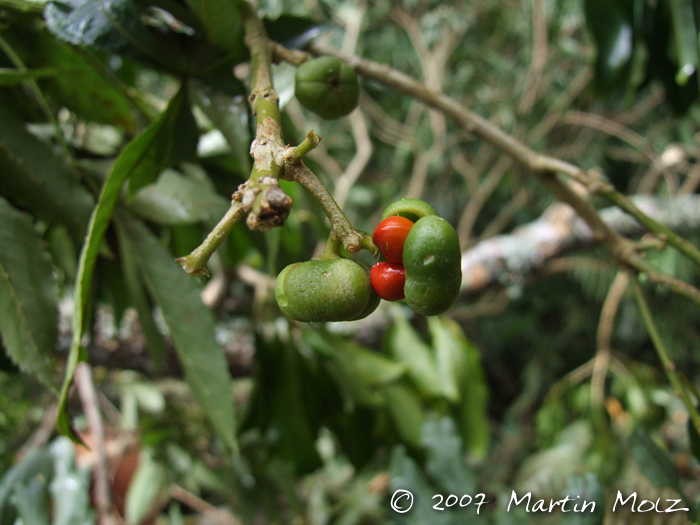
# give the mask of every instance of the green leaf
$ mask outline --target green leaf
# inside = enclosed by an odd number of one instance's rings
[[[321,462],[316,446],[318,426],[311,421],[319,401],[326,401],[318,398],[318,379],[309,374],[299,350],[290,343],[282,341],[277,334],[263,334],[255,332],[255,388],[249,406],[244,428],[256,428],[264,438],[279,459],[291,465],[297,474],[310,472],[319,467]],[[306,396],[309,392],[312,397]]]
[[[669,4],[673,28],[674,40],[678,63],[678,70],[675,79],[677,84],[681,85],[685,85],[689,79],[695,72],[700,63],[700,59],[698,51],[698,30],[695,23],[695,16],[692,0],[669,0]]]
[[[23,372],[34,375],[47,385],[55,389],[58,384],[58,363],[53,352],[56,341],[58,317],[57,312],[58,294],[51,263],[42,245],[42,239],[35,229],[31,217],[18,211],[0,197],[0,334],[9,355]]]
[[[75,463],[75,448],[68,438],[59,437],[49,447],[54,460],[54,476],[49,486],[52,499],[53,518],[52,525],[88,525],[95,522],[90,509],[90,472],[86,470],[78,470]]]
[[[398,317],[394,325],[388,333],[386,343],[390,352],[398,362],[404,363],[408,368],[408,373],[422,395],[428,397],[444,397],[444,388],[438,373],[432,350],[420,337],[418,333],[413,329],[405,318]]]
[[[140,19],[140,15],[134,4],[127,0],[107,0],[103,1],[77,0],[47,2],[44,12],[46,24],[53,34],[64,41],[76,46],[93,46],[100,49],[117,50],[126,46],[132,39],[136,40],[143,29]]]
[[[384,398],[378,386],[385,385],[395,381],[405,374],[407,366],[395,362],[380,354],[367,349],[340,336],[331,334],[326,331],[316,330],[305,330],[303,334],[304,341],[323,357],[324,364],[337,383],[345,390],[351,399],[360,404],[375,406],[383,404]]]
[[[175,31],[167,23],[152,16],[149,21],[156,27],[149,27],[144,23],[138,6],[131,0],[57,0],[48,3],[44,15],[49,30],[62,40],[71,44],[115,52],[148,63],[154,63],[172,74],[179,76],[199,76],[206,79],[210,72],[226,64],[230,75],[231,68],[242,58],[243,50],[242,28],[235,4],[226,0],[214,0],[214,7],[221,7],[222,13],[215,13],[214,25],[223,27],[222,36],[226,44],[224,50],[221,46],[212,47],[198,34],[188,35]],[[182,14],[190,14],[180,3],[172,2]],[[219,71],[213,76],[220,78]]]
[[[45,479],[41,477],[35,477],[27,484],[18,484],[14,492],[15,503],[19,516],[24,524],[41,525],[49,525],[50,520],[49,513],[49,505],[48,490]]]
[[[149,136],[148,149],[138,151],[143,157],[138,167],[130,177],[128,188],[130,198],[133,198],[138,190],[154,182],[162,170],[172,164],[173,158],[180,156],[182,147],[175,148],[178,138],[188,133],[188,126],[194,126],[194,121],[187,100],[187,90],[184,82],[177,94],[171,99],[166,110],[154,125],[148,128],[153,133]],[[193,146],[196,148],[196,141]]]
[[[196,281],[185,273],[165,248],[161,246],[142,224],[134,220],[128,220],[125,216],[124,227],[135,248],[147,287],[156,304],[160,307],[171,334],[173,342],[184,371],[185,378],[195,398],[204,410],[226,447],[237,454],[236,425],[231,386],[231,378],[224,351],[215,338],[216,327],[213,315],[202,303]]]
[[[157,223],[171,225],[196,223],[221,218],[229,208],[229,202],[224,198],[205,185],[182,175],[173,170],[165,170],[161,174],[156,183],[140,189],[134,196],[128,207],[137,215]]]
[[[415,449],[419,449],[421,446],[422,429],[425,417],[420,397],[413,386],[407,379],[405,379],[386,385],[384,388],[387,409],[402,442]]]
[[[46,30],[35,27],[27,28],[17,25],[4,32],[4,36],[26,65],[39,71],[59,71],[59,74],[40,79],[39,84],[43,92],[59,106],[64,106],[88,121],[109,124],[133,132],[136,126],[133,110],[137,103],[134,99],[139,95],[130,95],[128,89],[102,62],[98,57],[86,49],[70,46],[59,41]]]
[[[584,475],[574,475],[570,477],[567,489],[562,494],[563,497],[576,495],[580,496],[580,500],[588,503],[593,502],[596,507],[591,511],[591,506],[586,506],[586,512],[567,512],[563,514],[560,525],[602,525],[605,517],[605,495],[603,487],[595,474],[587,471]]]
[[[140,453],[138,467],[129,486],[125,500],[125,516],[127,525],[139,525],[152,509],[155,503],[167,489],[168,485],[167,472],[164,466],[157,462],[149,452],[145,450]]]
[[[457,323],[446,318],[436,316],[428,318],[428,324],[438,363],[438,369],[444,385],[455,385],[458,390],[460,403],[455,411],[456,417],[467,452],[476,457],[483,458],[488,453],[490,438],[490,429],[488,415],[488,406],[489,390],[479,351],[466,337]]]
[[[700,435],[698,431],[693,424],[691,419],[688,417],[687,425],[689,437],[690,447],[691,452],[694,457],[700,462]]]
[[[85,232],[94,199],[80,182],[77,174],[70,170],[63,159],[57,156],[51,148],[26,131],[24,122],[8,109],[0,105],[0,171],[3,175],[0,179],[0,194],[6,197],[15,204],[30,211],[37,217],[48,222],[60,222],[68,227],[74,240],[80,240]]]
[[[170,103],[161,117],[135,138],[126,146],[114,164],[103,187],[99,200],[92,213],[86,239],[81,252],[74,298],[74,306],[72,326],[73,335],[59,400],[58,420],[57,425],[60,432],[77,442],[81,441],[71,428],[71,421],[67,409],[67,400],[68,390],[80,357],[81,341],[88,310],[88,305],[93,273],[103,238],[109,224],[123,185],[129,177],[140,174],[144,177],[148,176],[148,170],[157,169],[164,160],[154,157],[158,149],[157,145],[163,143],[162,130],[165,122],[169,120],[173,113],[172,106],[179,107],[184,96],[184,88],[181,88]]]
[[[426,451],[426,470],[434,481],[447,491],[456,494],[475,494],[477,490],[476,472],[467,465],[464,449],[454,421],[446,416],[438,420],[425,420],[422,431],[422,443]]]
[[[0,523],[6,523],[12,514],[9,509],[10,497],[13,494],[15,487],[21,484],[29,484],[33,478],[51,479],[53,472],[53,459],[48,449],[38,449],[31,452],[19,463],[13,466],[6,472],[0,481]]]
[[[243,172],[249,172],[251,163],[250,148],[251,139],[248,124],[248,114],[249,110],[247,102],[225,94],[218,90],[202,85],[197,88],[193,93],[196,104],[212,122],[223,135],[230,146],[231,153],[238,163],[237,168]]]
[[[389,471],[391,476],[390,493],[394,494],[398,490],[410,491],[413,496],[412,505],[406,513],[402,514],[401,523],[408,525],[423,525],[427,524],[436,525],[447,525],[453,519],[452,512],[444,512],[436,511],[431,507],[438,502],[432,499],[437,492],[428,482],[419,466],[406,452],[404,446],[397,446],[392,449]],[[397,506],[404,510],[408,509],[409,501],[406,497],[396,501]]]
[[[41,13],[45,7],[46,0],[0,0],[0,7],[2,7],[22,12],[33,13]]]
[[[584,0],[584,7],[586,24],[592,34],[597,50],[595,69],[596,82],[600,88],[605,90],[617,87],[624,87],[627,80],[634,51],[634,35],[632,2],[624,0],[611,2],[607,0]]]
[[[442,384],[445,397],[452,403],[458,403],[461,398],[460,387],[466,358],[464,347],[466,342],[459,328],[442,321],[438,316],[428,317],[428,325],[431,337],[431,346],[433,347],[436,359],[436,368]]]
[[[234,54],[238,53],[243,43],[243,26],[239,10],[242,0],[186,0],[186,2],[197,15],[205,29],[205,33],[209,42],[218,49]]]
[[[283,14],[273,20],[267,18],[263,19],[266,32],[269,36],[287,48],[302,48],[325,29],[324,25],[319,24],[311,18]]]
[[[0,68],[0,86],[4,86],[15,85],[30,80],[57,75],[57,71],[53,69],[35,69],[23,71],[9,68]]]
[[[660,448],[642,429],[636,428],[629,439],[629,446],[634,457],[644,474],[655,487],[664,486],[674,488],[678,488],[679,481],[675,467],[668,453]]]
[[[144,287],[137,255],[134,246],[124,231],[121,221],[116,221],[120,252],[120,261],[126,287],[131,301],[137,312],[142,330],[146,338],[148,350],[156,369],[161,368],[165,362],[166,348],[165,339],[158,329],[153,318],[152,309]]]

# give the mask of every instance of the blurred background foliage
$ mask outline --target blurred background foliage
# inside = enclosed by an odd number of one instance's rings
[[[263,234],[238,226],[211,262],[213,278],[188,278],[172,260],[193,250],[226,211],[231,194],[248,176],[253,125],[247,100],[248,58],[236,2],[175,0],[0,0],[0,331],[4,348],[0,365],[0,524],[89,523],[108,517],[89,494],[90,474],[107,468],[116,523],[337,523],[625,523],[630,509],[611,513],[617,491],[650,500],[680,497],[691,511],[665,515],[663,523],[692,523],[700,501],[700,438],[666,379],[637,307],[608,253],[596,247],[555,257],[537,275],[510,273],[485,292],[464,294],[446,316],[424,319],[399,304],[386,304],[362,322],[304,326],[283,319],[271,293],[275,274],[288,264],[313,257],[329,232],[322,210],[299,186],[282,183],[295,204],[286,226]],[[700,4],[689,0],[432,1],[268,0],[258,6],[271,39],[301,48],[313,37],[397,69],[452,97],[535,149],[604,173],[621,192],[662,198],[699,193],[698,21]],[[463,250],[532,222],[554,203],[554,198],[515,163],[421,103],[379,83],[362,79],[361,109],[338,121],[321,121],[293,99],[293,66],[274,65],[287,143],[298,144],[310,128],[324,139],[307,160],[357,228],[372,232],[385,205],[405,195],[424,199],[457,228]],[[90,380],[77,380],[66,401],[74,427],[91,451],[55,435],[56,393],[71,342],[74,291],[85,274],[79,260],[92,211],[110,172],[130,181],[111,190],[117,207],[101,219],[107,234],[95,249],[95,271],[81,315],[87,334],[81,356],[90,363],[105,435],[101,441],[88,417]],[[655,320],[677,368],[698,388],[698,307],[660,287],[646,286]],[[512,490],[550,500],[570,495],[597,502],[597,513],[580,515],[506,510]],[[646,255],[652,265],[688,283],[698,284],[698,269],[672,248]],[[489,504],[435,511],[433,494],[481,494]],[[402,515],[390,510],[390,495],[399,488],[415,494],[414,510]],[[697,245],[697,225],[689,224],[683,235]],[[635,517],[634,523],[655,523],[652,513]]]

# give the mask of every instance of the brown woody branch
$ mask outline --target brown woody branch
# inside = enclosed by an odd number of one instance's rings
[[[613,186],[602,178],[586,172],[574,164],[534,151],[519,140],[462,105],[450,97],[434,90],[389,66],[358,57],[346,55],[331,48],[314,43],[310,48],[313,54],[334,56],[346,62],[360,74],[394,88],[442,112],[460,126],[462,130],[483,140],[509,156],[540,181],[556,198],[572,207],[591,229],[595,238],[606,248],[621,268],[638,273],[645,273],[652,281],[666,284],[674,292],[682,295],[700,305],[700,290],[668,276],[654,271],[640,255],[634,243],[618,234],[603,221],[587,198],[588,192],[603,195],[639,220],[649,230],[680,250],[700,266],[700,251],[675,233],[642,212],[628,198],[616,191]],[[288,57],[295,62],[305,59],[300,52],[290,53],[279,50],[280,46],[276,46],[274,54],[283,60]],[[570,179],[567,183],[558,176],[563,175]]]
[[[466,294],[478,293],[495,284],[508,285],[520,283],[526,277],[542,269],[554,258],[573,249],[594,246],[598,242],[590,226],[574,214],[570,208],[561,204],[554,204],[539,219],[518,228],[510,234],[500,235],[483,241],[463,253],[462,263],[463,277],[462,292]],[[633,203],[646,214],[673,230],[697,231],[700,226],[700,195],[689,195],[662,200],[646,196],[633,197]],[[646,229],[629,215],[615,207],[597,211],[599,218],[619,236],[632,237],[645,233]]]

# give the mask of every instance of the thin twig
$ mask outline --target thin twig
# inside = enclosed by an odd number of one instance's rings
[[[508,157],[500,157],[479,185],[476,191],[472,193],[459,221],[457,229],[461,246],[466,247],[472,237],[472,231],[479,214],[483,207],[513,163],[512,159]]]
[[[196,511],[221,525],[242,525],[242,522],[232,515],[212,505],[178,485],[174,484],[170,488],[170,496],[174,499],[186,505]]]
[[[305,166],[303,162],[286,164],[282,177],[297,182],[309,192],[322,207],[332,227],[332,231],[342,243],[345,250],[349,253],[356,253],[363,249],[367,249],[377,256],[378,252],[372,241],[371,235],[355,229],[327,189],[319,180],[314,173]]]
[[[547,20],[544,0],[534,0],[532,16],[533,20],[532,27],[533,44],[532,45],[532,57],[528,74],[525,84],[524,93],[518,107],[518,113],[523,114],[530,112],[536,101],[541,91],[545,80],[544,75],[545,67],[547,63],[548,50],[547,35]]]
[[[669,355],[658,331],[640,285],[634,278],[632,281],[633,289],[637,303],[645,325],[668,378],[676,394],[680,397],[689,413],[693,425],[700,433],[700,414],[692,401],[677,372],[675,364]]]
[[[629,274],[620,270],[610,288],[602,307],[597,333],[597,351],[595,356],[591,382],[591,402],[598,415],[598,409],[602,409],[604,402],[605,379],[610,361],[611,353],[611,340],[615,317],[629,282]]]
[[[113,510],[109,477],[109,468],[105,444],[105,435],[101,416],[98,405],[98,400],[89,363],[82,362],[77,365],[74,376],[74,381],[80,397],[91,434],[94,440],[97,456],[97,461],[94,466],[94,480],[95,484],[94,491],[95,502],[98,514],[98,522],[102,525],[108,525],[117,523],[117,519],[113,514]]]

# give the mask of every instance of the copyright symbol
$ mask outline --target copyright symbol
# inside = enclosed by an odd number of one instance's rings
[[[390,505],[393,510],[398,513],[404,513],[408,512],[411,508],[413,504],[413,497],[412,493],[406,490],[400,489],[394,492],[391,499]],[[408,502],[405,508],[399,505],[399,501],[404,498],[407,498]]]

